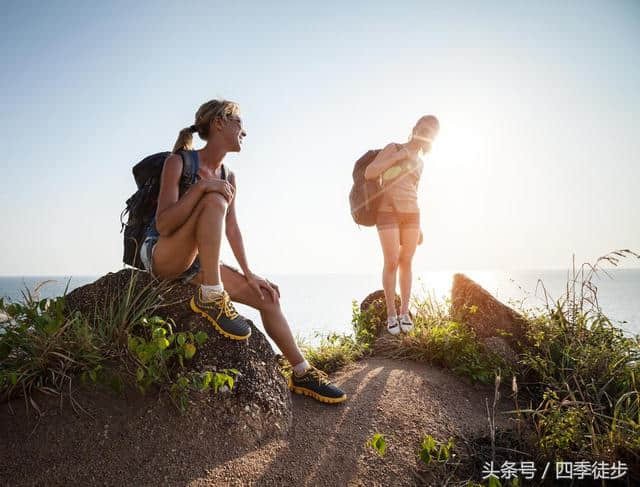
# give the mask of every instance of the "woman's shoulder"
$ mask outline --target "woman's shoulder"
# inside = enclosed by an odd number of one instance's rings
[[[182,172],[183,166],[183,159],[179,153],[172,153],[166,158],[162,169],[164,173],[178,178]]]
[[[168,155],[165,161],[165,165],[169,164],[170,165],[183,164],[183,158],[179,151],[175,153],[172,153]]]
[[[390,142],[381,149],[378,150],[379,153],[384,154],[392,154],[402,149],[402,145],[394,142]]]

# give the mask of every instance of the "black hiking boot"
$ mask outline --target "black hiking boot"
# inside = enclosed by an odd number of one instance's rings
[[[243,317],[237,313],[226,291],[222,291],[211,301],[204,301],[202,298],[202,291],[200,286],[190,301],[191,309],[204,317],[210,322],[219,333],[228,338],[235,340],[247,340],[251,334],[251,328],[248,321]]]
[[[347,395],[340,389],[329,381],[327,374],[319,370],[314,367],[310,367],[302,376],[297,376],[293,371],[288,380],[288,385],[290,390],[298,394],[303,394],[314,398],[319,401],[327,403],[339,403],[347,400]]]

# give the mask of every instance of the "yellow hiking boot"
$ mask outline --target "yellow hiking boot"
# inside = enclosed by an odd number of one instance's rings
[[[237,313],[226,291],[216,293],[215,297],[210,301],[205,301],[202,296],[202,291],[200,286],[190,301],[190,308],[196,313],[201,315],[208,320],[219,333],[228,338],[235,340],[245,340],[249,338],[251,334],[251,328],[247,319]]]
[[[290,390],[298,394],[303,394],[314,398],[319,401],[327,403],[341,403],[347,399],[347,395],[340,389],[329,381],[327,374],[313,367],[309,367],[302,376],[297,376],[293,371],[288,380],[288,385]]]

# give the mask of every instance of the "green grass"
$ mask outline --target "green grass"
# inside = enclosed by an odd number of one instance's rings
[[[27,293],[24,303],[5,304],[0,298],[0,310],[10,319],[4,325],[0,338],[0,394],[6,399],[23,396],[27,404],[39,410],[38,406],[33,397],[34,393],[56,394],[72,390],[75,378],[85,372],[96,378],[105,359],[101,349],[102,342],[87,318],[78,313],[71,315],[65,314],[64,297],[51,300],[37,300]]]
[[[563,295],[554,301],[548,301],[544,312],[528,316],[530,346],[524,349],[520,357],[518,375],[520,388],[534,398],[534,407],[520,411],[528,416],[536,432],[538,446],[545,455],[568,459],[592,458],[612,461],[623,457],[640,459],[640,336],[628,337],[604,315],[598,304],[597,291],[593,281],[604,263],[617,264],[619,258],[635,254],[625,251],[618,251],[601,258],[593,265],[584,265],[578,270],[574,270]]]
[[[371,354],[385,357],[419,361],[447,368],[474,381],[490,383],[497,377],[513,377],[515,416],[534,432],[532,453],[541,459],[640,460],[640,336],[626,337],[600,309],[594,278],[605,264],[617,265],[619,258],[638,256],[628,251],[618,251],[573,271],[563,295],[549,300],[543,309],[525,311],[527,340],[512,366],[486,350],[468,325],[449,316],[449,303],[429,296],[415,300],[412,307],[416,327],[407,336],[376,338],[377,323],[370,312],[360,312],[357,303],[353,305],[352,334],[322,336],[316,345],[301,343],[306,358],[314,366],[329,373]],[[127,381],[145,391],[154,387],[167,392],[182,410],[186,405],[190,392],[233,386],[236,375],[233,370],[191,372],[185,365],[207,338],[202,335],[177,332],[172,322],[152,317],[160,305],[163,288],[135,286],[136,273],[118,296],[103,310],[97,310],[90,316],[69,312],[65,307],[65,297],[39,300],[27,292],[22,303],[6,303],[0,299],[0,312],[9,316],[0,335],[0,395],[6,400],[21,397],[37,410],[36,392],[70,397],[73,405],[73,392],[80,383],[107,383],[119,391]],[[526,397],[531,406],[522,409],[518,397]]]
[[[358,342],[352,335],[343,335],[334,333],[329,335],[317,335],[319,341],[316,345],[311,345],[303,341],[299,341],[299,345],[307,361],[315,367],[330,374],[348,364],[356,361],[363,357],[366,352],[367,347]]]
[[[74,392],[80,385],[103,384],[110,386],[117,392],[122,392],[127,383],[137,387],[143,394],[152,387],[167,393],[181,410],[185,410],[190,392],[213,390],[217,392],[223,385],[232,390],[237,371],[233,369],[222,371],[189,371],[186,364],[207,339],[207,333],[175,332],[175,323],[153,315],[163,304],[162,295],[171,284],[152,282],[140,287],[137,272],[132,271],[131,275],[123,289],[118,289],[115,298],[110,300],[104,309],[96,309],[89,316],[66,309],[66,294],[58,298],[38,300],[28,289],[23,293],[24,301],[19,303],[6,303],[0,298],[0,312],[8,317],[0,332],[0,397],[4,400],[20,398],[40,412],[36,399],[36,393],[68,397],[74,407],[81,407],[74,398]]]
[[[499,356],[488,351],[466,323],[453,320],[449,313],[449,303],[429,296],[414,300],[413,307],[415,327],[408,336],[375,338],[378,324],[370,314],[360,312],[355,302],[353,309],[353,334],[341,336],[336,334],[321,339],[317,346],[304,345],[305,352],[316,366],[330,372],[343,365],[370,354],[396,359],[420,361],[447,368],[474,381],[485,383],[499,382],[501,377],[511,377],[514,405],[513,417],[519,419],[518,431],[533,431],[533,437],[522,437],[522,442],[530,447],[529,453],[540,461],[571,460],[640,461],[640,336],[628,337],[602,312],[598,302],[598,291],[593,279],[603,273],[605,264],[616,266],[621,258],[638,258],[637,254],[627,250],[614,252],[572,271],[563,294],[555,299],[548,298],[546,306],[537,310],[519,309],[525,318],[527,339],[512,364],[508,364]],[[525,397],[531,407],[522,408],[518,399]]]
[[[414,300],[415,327],[410,334],[393,337],[383,332],[383,339],[378,339],[376,333],[379,328],[378,318],[372,310],[361,312],[356,301],[352,302],[352,321],[353,333],[345,334],[334,333],[327,335],[316,334],[314,344],[298,338],[298,343],[306,358],[310,364],[328,373],[333,372],[346,365],[373,354],[377,356],[402,360],[413,360],[448,368],[477,382],[492,383],[496,371],[510,371],[509,367],[502,358],[486,350],[477,339],[472,331],[467,325],[453,321],[448,316],[448,302],[438,301],[432,297]]]

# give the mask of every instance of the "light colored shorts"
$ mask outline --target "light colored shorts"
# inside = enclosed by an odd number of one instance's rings
[[[405,228],[414,228],[412,229],[420,228],[420,212],[391,212],[381,211],[377,213],[376,225],[379,230],[382,230],[394,228],[398,228],[401,230]]]
[[[153,277],[158,277],[153,274],[152,262],[153,250],[158,239],[157,236],[150,235],[145,238],[141,247],[140,253],[140,257],[144,267]],[[179,279],[186,283],[187,283],[197,276],[197,275],[200,270],[200,262],[197,255],[193,262],[189,268],[175,279]],[[241,271],[235,267],[220,261],[220,266],[223,266],[241,275],[243,275]]]
[[[140,249],[140,258],[146,270],[154,277],[156,277],[153,272],[152,263],[153,251],[157,242],[158,237],[154,235],[148,235],[143,242]],[[177,278],[186,283],[193,279],[198,273],[200,269],[200,263],[197,255],[190,267]]]

